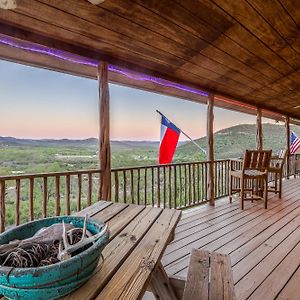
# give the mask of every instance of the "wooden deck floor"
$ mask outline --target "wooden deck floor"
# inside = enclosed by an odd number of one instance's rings
[[[183,213],[182,218],[177,227],[174,241],[168,247],[162,261],[168,274],[186,278],[191,249],[196,248],[201,248],[230,255],[233,268],[233,275],[237,299],[253,299],[257,300],[280,299],[300,299],[300,179],[284,180],[283,196],[280,200],[277,196],[269,195],[268,209],[264,210],[262,202],[251,203],[246,201],[244,211],[240,210],[238,200],[230,204],[228,198],[217,201],[215,208],[205,205]]]

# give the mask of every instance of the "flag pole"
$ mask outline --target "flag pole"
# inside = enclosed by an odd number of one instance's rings
[[[187,137],[193,144],[205,154],[206,154],[206,150],[204,149],[199,145],[187,134],[182,130],[180,128],[181,133]],[[160,112],[161,111],[156,110],[156,112],[165,118],[170,122],[172,123],[177,127],[174,123],[169,120],[165,115]]]

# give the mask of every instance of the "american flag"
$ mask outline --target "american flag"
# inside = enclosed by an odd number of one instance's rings
[[[300,140],[293,131],[291,131],[290,138],[290,154],[294,154],[296,153],[300,146]]]

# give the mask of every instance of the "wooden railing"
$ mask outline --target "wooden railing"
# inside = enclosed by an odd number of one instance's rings
[[[181,163],[165,165],[158,165],[116,169],[112,170],[112,190],[111,199],[116,202],[141,204],[167,208],[183,208],[195,205],[206,201],[207,197],[207,179],[208,167],[209,161],[201,162]],[[227,186],[226,181],[228,177],[228,173],[226,169],[229,162],[228,160],[215,161],[216,178],[217,184],[215,188],[216,197],[221,197],[227,194]]]
[[[46,173],[11,176],[0,176],[0,230],[4,231],[6,225],[18,224],[38,218],[64,214],[68,215],[72,212],[79,211],[83,208],[90,205],[98,199],[99,175],[101,170],[85,170],[81,171],[74,171]]]
[[[101,170],[85,170],[77,171],[8,176],[0,176],[0,230],[4,231],[7,226],[16,225],[38,218],[59,215],[68,215],[84,208],[98,201],[101,197],[99,191]],[[208,181],[208,161],[201,162],[181,163],[165,165],[158,165],[112,169],[111,174],[111,200],[115,202],[154,206],[158,207],[182,209],[206,202],[208,197],[207,185]],[[215,197],[220,198],[228,195],[228,185],[230,160],[218,160],[214,162],[215,182]],[[290,175],[295,174],[293,165],[294,157],[290,159]],[[241,162],[237,162],[235,168],[241,168]]]

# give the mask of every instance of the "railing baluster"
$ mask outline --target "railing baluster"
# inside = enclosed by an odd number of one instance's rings
[[[151,176],[152,184],[151,188],[152,194],[151,200],[153,208],[154,206],[154,169],[155,168],[151,167]]]
[[[55,178],[56,194],[56,202],[55,206],[56,212],[55,211],[56,215],[56,216],[60,216],[61,211],[60,202],[60,176],[56,176]]]
[[[20,179],[16,179],[16,195],[15,212],[15,224],[18,225],[20,224],[20,187],[21,187],[20,183]]]
[[[188,167],[189,179],[188,177],[189,185],[188,184],[189,191],[189,205],[191,205],[192,201],[192,186],[191,171],[191,166],[189,163]]]
[[[67,175],[66,178],[66,215],[70,215],[70,175]]]
[[[218,174],[218,170],[217,166],[218,167],[216,162],[214,162],[214,171],[215,183],[214,188],[215,186],[215,198],[218,198],[219,192],[219,179]]]
[[[6,216],[5,211],[6,211],[5,206],[5,201],[6,187],[5,182],[6,181],[2,180],[0,182],[0,231],[3,232],[5,231],[5,227],[6,219],[5,221]]]
[[[123,174],[123,193],[124,197],[123,199],[124,203],[127,203],[126,197],[127,199],[127,193],[126,188],[127,190],[126,176],[126,172],[124,169]]]
[[[206,176],[205,178],[206,174],[205,172],[206,168],[206,164],[204,162],[202,165],[202,196],[201,198],[202,202],[206,201]]]
[[[187,205],[187,171],[186,164],[184,164],[184,207],[188,206]]]
[[[160,207],[160,201],[161,203],[160,199],[161,201],[160,196],[160,168],[158,165],[157,170],[157,202],[158,200],[157,206]]]
[[[144,171],[144,204],[146,207],[147,203],[147,170],[149,169],[145,168]]]
[[[91,202],[92,198],[92,189],[93,185],[92,178],[92,173],[89,173],[88,176],[88,186],[87,201],[87,206],[90,206],[92,201]]]
[[[47,208],[48,192],[48,186],[47,177],[45,177],[47,176],[43,177],[43,218],[46,218],[47,216]]]
[[[34,178],[30,178],[29,181],[29,220],[32,221],[34,220]]]
[[[131,202],[133,205],[135,201],[133,200],[135,199],[134,194],[134,174],[132,168],[130,171],[130,179],[131,177],[130,182],[131,198]]]
[[[163,190],[164,194],[163,207],[166,208],[166,166],[163,166],[163,179],[164,177],[163,184]]]
[[[180,201],[180,207],[182,207],[182,197],[183,193],[182,188],[182,171],[181,173],[182,169],[182,167],[180,164],[179,169],[179,185]]]
[[[195,168],[195,164],[192,164],[193,174],[193,204],[197,203],[196,202],[196,179]]]
[[[115,202],[118,203],[119,201],[119,184],[118,175],[118,171],[114,171],[115,185]]]
[[[205,182],[204,186],[205,190],[205,198],[206,202],[208,200],[208,196],[207,194],[208,190],[207,190],[208,174],[208,164],[206,161],[205,166],[205,177],[204,175]]]
[[[176,210],[178,206],[177,205],[177,167],[175,164],[174,169],[174,207]]]
[[[137,204],[140,205],[140,169],[138,169],[137,172],[138,172],[137,179]]]
[[[81,199],[82,183],[82,179],[81,174],[78,174],[78,190],[77,205],[77,211],[80,211],[81,209]]]
[[[197,164],[197,203],[199,203],[200,199],[200,166],[198,162]]]
[[[169,183],[168,181],[169,185],[169,189],[167,190],[169,190],[168,205],[169,208],[172,208],[172,170],[171,168],[173,167],[169,166],[168,168],[169,176],[169,181],[168,179]]]

